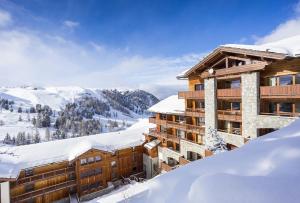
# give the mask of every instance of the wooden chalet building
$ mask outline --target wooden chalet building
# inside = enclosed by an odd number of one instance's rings
[[[48,142],[30,145],[11,147],[0,150],[0,203],[21,202],[27,203],[68,202],[72,200],[80,201],[92,199],[103,194],[110,192],[117,186],[121,184],[121,180],[134,175],[134,177],[144,177],[143,168],[143,154],[144,150],[143,145],[144,142],[142,134],[148,127],[147,121],[140,124],[139,128],[133,126],[124,131],[112,133],[108,133]]]
[[[161,142],[157,146],[157,157],[147,155],[144,159],[157,159],[155,163],[162,170],[167,171],[193,160],[199,159],[212,154],[205,148],[205,139],[210,129],[215,129],[227,144],[229,149],[240,147],[248,141],[283,127],[294,121],[300,114],[300,40],[291,38],[271,44],[261,45],[225,45],[217,48],[193,67],[181,74],[176,78],[187,80],[188,84],[188,91],[180,91],[177,96],[172,96],[150,108],[150,111],[154,112],[154,116],[149,118],[149,122],[157,125],[145,135],[147,139],[152,141],[157,139]]]

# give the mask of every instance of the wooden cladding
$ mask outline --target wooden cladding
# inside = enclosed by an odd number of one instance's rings
[[[160,132],[156,130],[152,129],[149,134],[150,135],[154,137],[156,137],[162,139],[166,139],[168,140],[179,144],[179,138],[174,135],[166,133]]]
[[[165,163],[166,162],[161,162],[161,170],[164,171],[168,172],[172,170],[172,167]]]
[[[270,99],[274,98],[287,99],[299,99],[300,97],[300,85],[287,85],[285,86],[266,86],[260,87],[260,95],[262,99]]]
[[[268,63],[266,62],[259,62],[257,63],[249,64],[238,66],[237,66],[230,68],[224,68],[215,70],[215,73],[213,74],[209,74],[208,71],[204,71],[200,76],[201,76],[201,78],[215,77],[219,77],[229,75],[233,75],[240,74],[245,72],[249,72],[261,70],[265,68]]]
[[[182,91],[178,92],[178,98],[183,99],[204,99],[205,90],[204,92],[204,90],[200,90],[198,91]]]
[[[217,89],[217,95],[218,99],[240,99],[241,97],[241,89],[239,88],[234,88],[230,89]]]
[[[241,111],[222,110],[218,110],[218,120],[224,120],[236,122],[242,122],[242,116]]]

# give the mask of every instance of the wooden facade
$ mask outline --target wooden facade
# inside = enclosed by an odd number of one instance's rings
[[[10,180],[10,194],[11,202],[21,202],[48,203],[66,198],[67,200],[70,195],[76,195],[79,199],[83,196],[105,189],[108,185],[108,182],[113,182],[129,176],[135,174],[141,173],[143,170],[143,146],[137,146],[110,152],[95,149],[91,149],[77,157],[74,160],[50,163],[46,165],[38,166],[21,170],[18,177],[14,180]]]

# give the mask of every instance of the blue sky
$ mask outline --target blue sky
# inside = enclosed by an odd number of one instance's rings
[[[162,95],[168,94],[176,89],[181,88],[184,83],[176,80],[175,75],[196,63],[205,54],[220,44],[233,43],[243,43],[250,44],[268,42],[300,33],[300,3],[295,0],[270,1],[264,0],[259,1],[217,0],[213,1],[141,0],[112,0],[108,1],[96,0],[75,1],[51,0],[29,0],[25,1],[17,0],[0,0],[0,47],[2,51],[7,50],[0,63],[0,73],[1,85],[18,85],[22,84],[43,85],[74,85],[104,88],[143,88]],[[22,71],[22,77],[11,74],[9,70]]]

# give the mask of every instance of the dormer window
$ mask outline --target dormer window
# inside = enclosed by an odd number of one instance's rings
[[[204,84],[195,84],[194,89],[196,90],[194,91],[199,91],[204,90]]]

